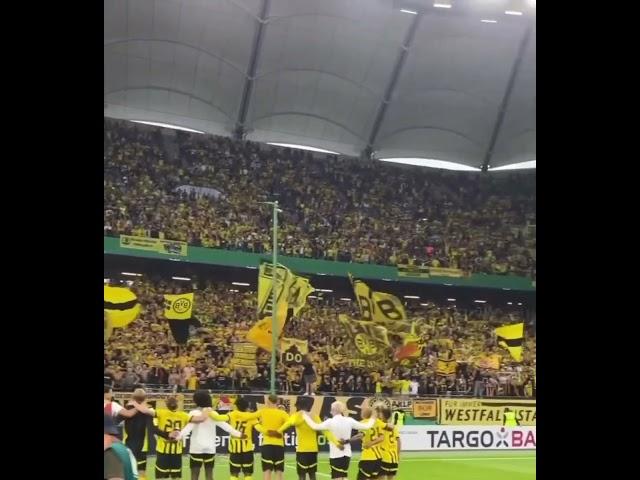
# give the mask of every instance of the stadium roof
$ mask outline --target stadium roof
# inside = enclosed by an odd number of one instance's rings
[[[249,140],[306,145],[354,156],[368,151],[376,158],[427,158],[478,168],[489,165],[493,168],[535,160],[536,129],[535,124],[535,6],[534,0],[441,0],[405,0],[104,0],[104,96],[106,116],[165,123],[221,135],[244,134]]]

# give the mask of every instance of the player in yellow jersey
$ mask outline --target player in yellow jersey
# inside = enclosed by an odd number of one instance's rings
[[[290,417],[288,421],[276,431],[281,434],[291,427],[295,427],[297,439],[296,456],[298,480],[304,480],[308,474],[309,480],[315,480],[317,469],[317,457],[318,451],[317,432],[309,427],[303,419],[302,412],[310,412],[314,402],[313,398],[307,396],[303,397],[302,396],[297,399],[296,405],[297,412]],[[329,441],[337,445],[338,443],[334,435],[328,431],[323,432]],[[310,417],[317,423],[321,423],[320,419],[316,414]]]
[[[262,457],[263,480],[271,480],[273,470],[275,473],[276,480],[282,480],[284,469],[284,440],[281,435],[280,438],[270,435],[264,435],[268,432],[276,432],[289,420],[289,415],[285,412],[277,407],[278,397],[272,394],[268,396],[266,403],[266,407],[260,410],[260,425],[256,425],[256,430],[263,432],[263,443],[261,451]]]
[[[361,458],[358,467],[358,473],[357,480],[370,480],[377,479],[380,474],[382,455],[381,445],[384,440],[384,430],[386,425],[381,419],[377,418],[373,427],[352,437],[351,442],[362,439],[362,449]],[[363,421],[369,419],[374,411],[368,407],[364,407],[360,410]]]
[[[238,480],[239,474],[243,472],[244,480],[252,480],[254,465],[254,454],[253,429],[256,425],[260,416],[260,412],[247,412],[249,405],[247,400],[242,397],[238,397],[235,403],[236,410],[231,411],[228,415],[230,419],[230,423],[232,427],[246,435],[245,439],[230,438],[229,443],[229,467],[231,480]]]
[[[176,397],[172,396],[166,400],[167,409],[156,409],[155,413],[156,421],[156,426],[155,433],[157,434],[155,475],[155,479],[172,478],[180,479],[182,476],[182,461],[183,443],[174,440],[170,438],[170,434],[175,431],[179,431],[189,423],[191,419],[187,413],[177,410],[178,405]]]
[[[387,424],[383,430],[384,441],[380,445],[382,453],[381,470],[380,479],[393,480],[397,473],[399,460],[400,445],[399,426],[388,423],[391,421],[391,410],[386,407],[380,407],[378,411],[383,422]]]

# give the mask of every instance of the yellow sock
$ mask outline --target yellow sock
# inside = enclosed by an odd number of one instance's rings
[[[230,480],[238,480],[238,477],[236,476],[230,476]]]

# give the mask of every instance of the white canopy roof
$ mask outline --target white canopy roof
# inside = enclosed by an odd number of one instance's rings
[[[118,118],[157,121],[226,136],[240,130],[249,140],[310,145],[348,155],[359,155],[369,147],[375,158],[402,157],[430,158],[477,167],[490,160],[491,168],[535,159],[535,10],[520,1],[522,16],[504,14],[515,3],[510,0],[442,0],[453,8],[436,8],[428,0],[104,0],[104,83],[105,115]]]

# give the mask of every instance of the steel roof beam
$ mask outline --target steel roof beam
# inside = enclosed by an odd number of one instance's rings
[[[406,34],[388,81],[383,98],[379,106],[374,119],[365,150],[365,154],[368,158],[372,154],[375,142],[386,113],[388,105],[390,103],[409,51],[414,39],[416,31],[422,17],[422,12],[417,12],[407,30]]]
[[[262,0],[262,2],[259,16],[256,20],[256,29],[247,71],[235,126],[233,134],[235,139],[239,140],[244,138],[246,131],[245,125],[252,94],[257,68],[262,47],[264,34],[268,17],[270,4],[270,0]]]
[[[487,150],[481,168],[483,172],[487,172],[493,155],[496,142],[503,123],[507,108],[510,101],[515,81],[520,70],[523,58],[530,39],[533,28],[533,24],[529,23],[519,44],[518,50],[508,80],[505,91],[498,113]]]

